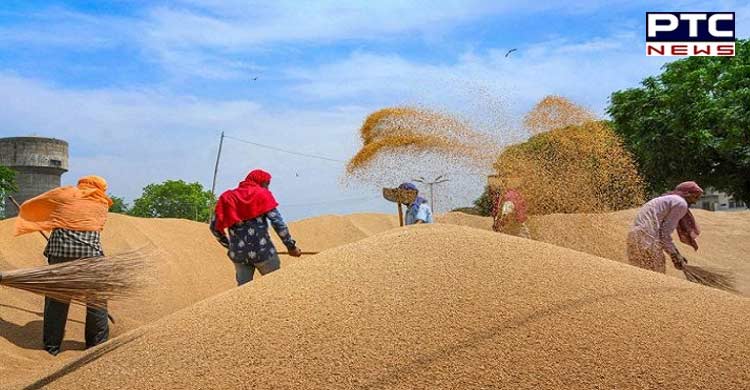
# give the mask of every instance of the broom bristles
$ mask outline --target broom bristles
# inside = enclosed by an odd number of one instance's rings
[[[140,290],[149,284],[149,279],[146,271],[151,265],[148,261],[149,256],[140,250],[136,250],[117,255],[94,258],[88,258],[44,266],[14,270],[0,273],[0,285],[27,291],[61,301],[84,305],[105,307],[108,300],[117,300],[132,297]]]
[[[732,292],[737,292],[734,275],[726,271],[710,270],[705,268],[689,265],[683,265],[683,271],[687,280],[699,284]]]

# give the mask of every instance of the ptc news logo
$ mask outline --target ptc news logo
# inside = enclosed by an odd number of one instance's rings
[[[735,12],[647,12],[646,56],[735,56]]]

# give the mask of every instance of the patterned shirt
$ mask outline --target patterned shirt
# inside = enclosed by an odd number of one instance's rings
[[[77,231],[59,228],[53,230],[49,238],[49,240],[44,252],[45,257],[80,258],[86,258],[104,256],[99,231]]]
[[[228,249],[228,256],[235,263],[251,264],[266,261],[277,255],[277,253],[268,233],[268,220],[288,250],[296,247],[296,242],[292,239],[287,226],[278,210],[274,209],[264,215],[256,218],[237,223],[229,228],[229,238],[222,232],[215,229],[215,216],[211,219],[210,229],[220,244]]]

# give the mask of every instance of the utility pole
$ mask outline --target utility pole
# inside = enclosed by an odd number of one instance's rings
[[[216,183],[219,164],[220,162],[220,158],[222,150],[223,142],[225,136],[223,130],[221,133],[219,146],[215,165],[215,169],[214,171],[211,191],[214,196],[216,195],[215,190]]]
[[[450,179],[444,177],[444,175],[440,175],[431,181],[426,180],[423,176],[413,180],[415,181],[429,186],[430,194],[430,202],[431,206],[436,213],[437,209],[434,200],[434,186],[438,184],[444,183],[450,181]]]

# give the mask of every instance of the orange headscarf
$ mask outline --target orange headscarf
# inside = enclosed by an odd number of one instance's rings
[[[101,231],[106,221],[108,210],[113,201],[106,195],[107,183],[104,179],[98,176],[87,176],[79,179],[77,186],[60,187],[49,191],[27,201],[22,204],[15,225],[15,236],[38,231],[50,231],[57,228],[79,231]]]

